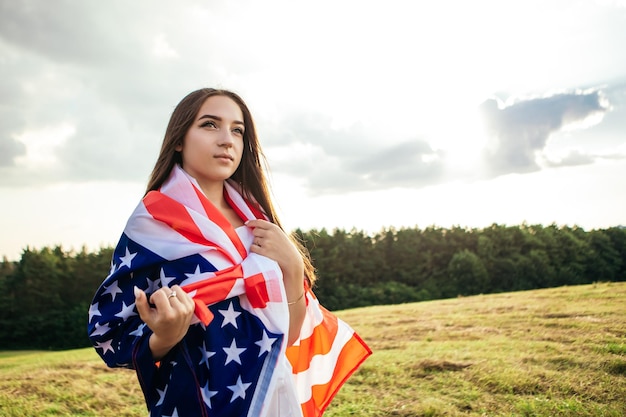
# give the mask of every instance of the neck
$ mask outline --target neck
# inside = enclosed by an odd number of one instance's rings
[[[228,203],[224,195],[224,182],[217,184],[213,183],[209,188],[201,184],[201,188],[207,198],[221,213],[228,221],[234,229],[241,226],[245,223],[244,222]]]
[[[209,201],[216,207],[220,209],[229,207],[224,197],[224,182],[219,183],[199,184],[201,189]]]

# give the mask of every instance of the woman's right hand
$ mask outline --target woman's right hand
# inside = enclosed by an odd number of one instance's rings
[[[140,317],[153,332],[149,341],[149,345],[155,360],[159,360],[163,357],[184,337],[187,332],[193,316],[195,305],[191,297],[177,284],[170,288],[164,287],[155,292],[148,298],[145,292],[136,287],[134,290],[136,307]]]

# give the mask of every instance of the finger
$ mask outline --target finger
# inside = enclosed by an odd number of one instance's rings
[[[245,225],[255,230],[259,229],[263,230],[264,229],[268,229],[272,225],[274,224],[270,222],[265,220],[259,219],[254,219],[246,222]]]
[[[190,309],[192,310],[195,309],[195,304],[192,298],[178,285],[173,285],[170,289],[176,293],[176,297],[171,297],[173,298],[169,301],[174,301],[175,298],[176,302],[180,304],[181,306],[185,307],[186,311]]]
[[[179,300],[185,312],[192,313],[195,311],[195,303],[193,299],[187,294],[183,293]]]
[[[169,299],[169,295],[172,291],[168,288],[162,288],[151,294],[149,302],[155,305],[158,310],[165,310],[171,308]]]
[[[260,239],[266,238],[268,234],[268,230],[259,228],[256,228],[252,230],[252,234],[255,238]]]
[[[170,291],[167,296],[167,300],[170,306],[175,310],[179,310],[186,308],[184,303],[182,301],[184,296],[184,292],[180,288],[181,287],[175,286],[179,288],[172,287],[171,286]]]
[[[184,290],[178,285],[173,285],[173,286],[169,288],[170,292],[168,295],[168,297],[174,298],[180,301],[184,300],[185,296],[189,297],[188,296]]]
[[[147,296],[144,291],[135,286],[133,290],[134,290],[135,300],[135,305],[140,316],[144,321],[144,323],[151,313],[151,308],[148,302]]]
[[[173,288],[168,288],[169,292],[167,294],[168,301],[174,301],[178,299],[178,295],[177,291]],[[166,291],[167,293],[167,290],[163,290]]]
[[[264,254],[263,249],[261,246],[258,246],[253,244],[250,248],[250,252],[262,255]]]

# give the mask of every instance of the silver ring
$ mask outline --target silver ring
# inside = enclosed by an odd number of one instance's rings
[[[172,291],[172,293],[167,297],[169,298],[176,297],[176,291]]]

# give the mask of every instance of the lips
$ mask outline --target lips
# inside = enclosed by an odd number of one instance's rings
[[[232,161],[234,160],[232,156],[228,154],[220,154],[213,156],[218,159],[227,159]]]

